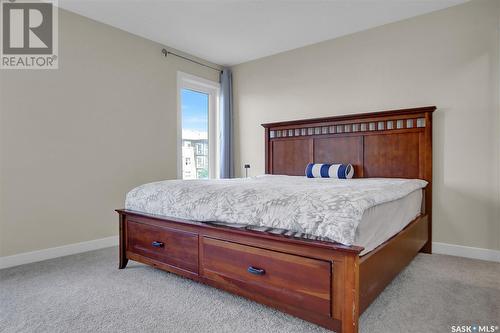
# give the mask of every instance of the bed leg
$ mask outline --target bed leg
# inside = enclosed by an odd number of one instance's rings
[[[421,250],[420,252],[428,254],[432,254],[432,242],[428,241]]]
[[[128,260],[125,256],[120,253],[119,262],[119,267],[117,268],[122,269],[126,268],[127,264],[128,264]]]
[[[345,278],[344,282],[345,290],[344,301],[342,315],[342,333],[358,333],[359,307],[359,256],[356,254],[345,256]]]
[[[127,266],[128,260],[126,256],[126,238],[125,215],[121,214],[120,213],[119,228],[119,264],[118,268],[123,269]]]
[[[427,236],[426,234],[427,241],[423,247],[420,251],[420,252],[428,254],[432,254],[432,217],[430,212],[429,214],[426,221],[427,227]]]

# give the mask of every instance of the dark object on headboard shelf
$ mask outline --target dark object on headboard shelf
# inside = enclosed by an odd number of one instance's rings
[[[393,177],[420,178],[428,181],[420,214],[400,232],[367,254],[360,256],[363,248],[318,240],[302,239],[260,231],[219,226],[176,218],[157,216],[125,210],[117,210],[120,216],[119,268],[125,268],[129,260],[135,260],[204,283],[223,289],[278,309],[340,333],[358,333],[358,317],[367,307],[419,252],[431,253],[432,181],[432,113],[436,107],[422,108],[265,124],[266,146],[266,172],[275,174],[302,175],[307,162],[323,162],[348,161],[354,165],[356,177]]]

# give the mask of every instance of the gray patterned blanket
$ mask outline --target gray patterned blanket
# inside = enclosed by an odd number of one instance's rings
[[[265,175],[249,178],[210,180],[172,180],[156,182],[142,185],[130,191],[126,198],[126,209],[145,213],[204,222],[224,222],[284,229],[326,238],[347,245],[352,245],[356,231],[365,210],[376,205],[399,199],[418,189],[425,187],[428,183],[424,180],[383,178],[349,179],[309,178],[296,176]]]

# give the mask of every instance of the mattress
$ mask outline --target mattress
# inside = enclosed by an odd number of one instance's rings
[[[421,213],[422,198],[423,198],[422,190],[416,190],[402,198],[374,206],[366,210],[363,215],[356,231],[354,245],[361,246],[365,249],[360,254],[361,256],[367,254],[382,244],[401,231]],[[251,225],[244,225],[237,223],[213,222],[209,222],[210,224],[250,230],[261,231],[297,238],[327,241],[333,241],[326,237],[299,233],[289,230]]]
[[[386,216],[391,216],[392,212],[377,213],[378,208],[374,207],[402,199],[411,193],[425,187],[427,182],[416,179],[374,178],[348,179],[310,178],[295,176],[267,175],[242,179],[201,180],[173,180],[144,184],[130,191],[127,195],[125,209],[167,217],[172,217],[208,223],[222,224],[249,229],[282,234],[290,237],[329,240],[348,245],[352,245],[365,240],[365,233],[357,230],[364,216]],[[363,224],[361,231],[368,229],[369,233],[372,225],[384,228],[376,219]],[[371,237],[366,237],[371,248]],[[393,236],[382,233],[383,238]],[[398,220],[397,227],[404,223]]]
[[[365,248],[360,255],[365,255],[398,233],[403,229],[420,214],[422,202],[422,190],[416,190],[404,197],[393,201],[374,206],[366,210],[357,229],[354,244]]]

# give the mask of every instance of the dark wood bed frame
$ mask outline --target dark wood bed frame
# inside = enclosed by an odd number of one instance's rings
[[[338,332],[358,332],[358,317],[403,268],[409,264],[419,251],[431,254],[432,209],[432,114],[436,107],[427,107],[265,124],[266,174],[304,175],[304,167],[310,162],[348,162],[354,165],[356,177],[420,178],[430,182],[425,189],[421,214],[397,235],[364,256],[359,255],[364,248],[323,241],[292,238],[281,235],[235,228],[218,226],[174,218],[169,218],[117,209],[120,216],[120,244],[119,269],[125,268],[129,259],[148,264],[251,299]]]

